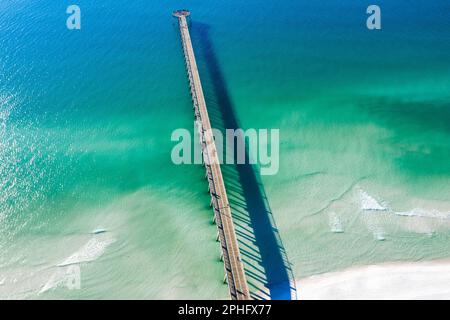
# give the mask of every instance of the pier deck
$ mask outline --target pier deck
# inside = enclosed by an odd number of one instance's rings
[[[236,300],[245,300],[250,299],[249,291],[241,258],[230,208],[213,135],[203,91],[192,45],[186,17],[190,14],[188,10],[180,10],[173,13],[178,20],[186,65],[189,81],[195,115],[195,119],[198,126],[203,157],[209,189],[211,196],[211,204],[214,210],[214,220],[217,226],[218,232],[218,239],[220,242],[225,270],[225,278],[228,284],[231,299]]]

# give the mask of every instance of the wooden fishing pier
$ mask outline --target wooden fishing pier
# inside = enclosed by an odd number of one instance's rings
[[[229,288],[230,298],[234,300],[249,300],[250,296],[238,245],[230,207],[221,170],[220,165],[203,91],[188,27],[187,18],[191,13],[187,10],[177,10],[172,13],[178,20],[184,54],[195,116],[196,121],[199,133],[204,165],[208,182],[208,189],[211,196],[211,205],[214,210],[214,222],[217,224],[218,234],[217,238],[220,242],[222,252],[221,257],[224,263],[225,271],[225,279]]]

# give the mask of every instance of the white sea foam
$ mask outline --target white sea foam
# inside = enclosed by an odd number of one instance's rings
[[[436,219],[450,219],[450,212],[443,212],[438,210],[430,209],[432,210],[427,210],[420,208],[415,208],[409,211],[398,212],[394,212],[394,214],[401,216],[414,217],[431,218]]]
[[[333,211],[329,213],[329,224],[331,232],[336,233],[342,233],[344,232],[343,228],[342,223],[338,215]]]
[[[101,240],[94,236],[87,243],[61,263],[56,266],[57,268],[41,288],[38,294],[40,294],[60,286],[64,286],[70,289],[80,289],[81,273],[79,264],[93,261],[99,258],[105,251],[107,247],[116,240],[110,238]]]
[[[116,240],[112,239],[98,240],[95,236],[87,242],[87,243],[57,266],[66,266],[74,264],[77,264],[85,262],[93,261],[102,255],[107,247]]]
[[[48,281],[43,285],[38,294],[41,294],[57,287],[63,286],[70,290],[75,289],[81,289],[81,276],[80,267],[77,265],[69,265],[62,267],[58,267],[56,271],[52,274]]]
[[[378,211],[386,211],[387,209],[386,207],[380,204],[380,202],[370,195],[365,191],[361,189],[359,191],[360,206],[362,210],[371,211],[371,210]]]
[[[359,194],[360,206],[361,210],[368,211],[388,211],[388,212],[399,216],[412,217],[417,217],[439,219],[450,219],[450,211],[441,211],[434,209],[415,208],[411,210],[403,211],[396,211],[387,207],[381,204],[385,201],[375,199],[374,197],[368,194],[365,190],[359,189]]]
[[[432,235],[439,230],[448,230],[450,218],[450,211],[445,210],[449,206],[442,203],[435,204],[424,201],[416,200],[411,202],[420,205],[414,209],[398,211],[388,206],[384,200],[374,196],[359,187],[355,189],[357,203],[364,222],[367,228],[373,235],[376,240],[385,240],[387,232],[398,230],[404,230],[417,233]],[[400,220],[394,218],[400,216]],[[420,203],[424,204],[423,208]],[[432,206],[436,208],[429,208]]]

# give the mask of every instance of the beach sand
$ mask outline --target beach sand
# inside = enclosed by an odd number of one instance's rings
[[[450,299],[450,260],[437,260],[426,262],[418,262],[390,263],[375,265],[355,267],[342,271],[322,274],[309,277],[297,281],[298,296],[300,300],[326,299],[335,300],[355,299],[359,300],[377,299]]]

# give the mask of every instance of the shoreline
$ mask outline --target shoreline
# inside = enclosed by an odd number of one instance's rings
[[[373,299],[378,300],[427,299],[450,299],[450,259],[441,259],[418,262],[390,262],[379,264],[353,267],[340,271],[321,274],[297,280],[298,300],[306,300],[324,299],[329,300],[366,300]]]

